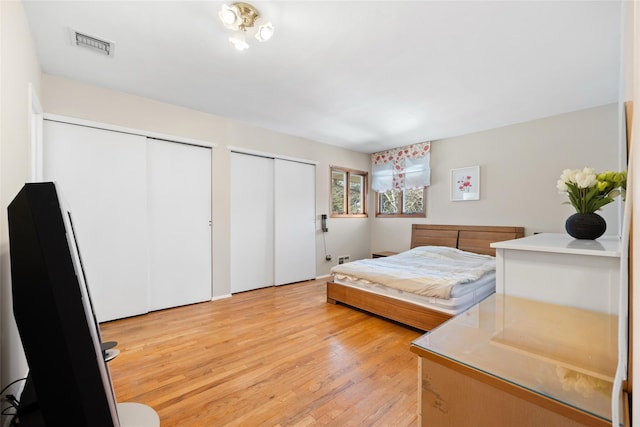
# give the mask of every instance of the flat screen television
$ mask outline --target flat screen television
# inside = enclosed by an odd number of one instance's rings
[[[94,314],[69,211],[62,205],[55,183],[26,183],[8,207],[8,215],[13,312],[29,368],[29,374],[18,410],[20,425],[120,427],[116,402],[108,367],[104,359],[99,325]]]

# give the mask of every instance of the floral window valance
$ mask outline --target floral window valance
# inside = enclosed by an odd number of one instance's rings
[[[376,153],[371,154],[372,164],[372,189],[377,192],[385,192],[392,189],[401,190],[416,188],[421,188],[430,185],[430,142],[425,142]]]

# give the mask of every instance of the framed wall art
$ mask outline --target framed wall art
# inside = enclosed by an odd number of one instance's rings
[[[451,188],[450,201],[457,201],[480,200],[480,166],[472,166],[470,167],[451,169]]]

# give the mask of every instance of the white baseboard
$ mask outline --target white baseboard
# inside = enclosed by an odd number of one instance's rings
[[[227,295],[217,296],[213,296],[211,300],[212,301],[220,300],[230,298],[233,296],[230,294],[225,294]]]

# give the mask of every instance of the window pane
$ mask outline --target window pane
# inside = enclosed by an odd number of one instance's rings
[[[351,173],[349,180],[349,214],[360,214],[364,213],[364,207],[363,203],[364,197],[364,176]]]
[[[379,193],[379,214],[400,214],[400,192],[397,190],[389,190],[383,193]]]
[[[424,213],[424,191],[423,187],[418,189],[412,189],[404,191],[403,205],[403,213],[408,214]]]
[[[368,173],[344,168],[331,167],[331,215],[338,217],[345,217],[353,215],[355,217],[361,217],[367,214],[367,196],[366,192],[368,187],[367,182]]]
[[[332,213],[339,214],[346,214],[345,196],[345,192],[346,172],[333,170],[331,173],[331,177],[332,205]]]

